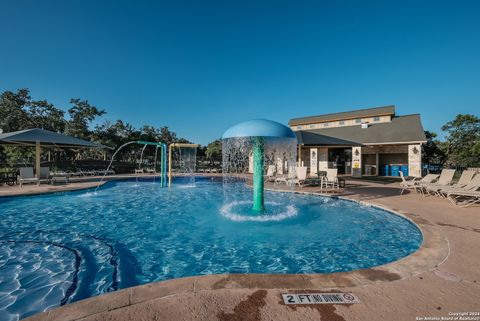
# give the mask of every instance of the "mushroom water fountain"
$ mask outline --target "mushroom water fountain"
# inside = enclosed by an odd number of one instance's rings
[[[296,136],[292,130],[286,126],[274,121],[262,119],[257,119],[240,123],[228,129],[222,136],[222,166],[224,177],[233,178],[231,177],[242,176],[248,173],[253,174],[252,187],[253,185],[253,195],[252,210],[256,213],[265,213],[264,186],[265,181],[281,176],[288,177],[295,173],[296,151]]]

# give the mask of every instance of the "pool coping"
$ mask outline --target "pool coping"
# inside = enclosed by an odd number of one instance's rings
[[[186,277],[144,284],[89,298],[34,315],[23,320],[40,320],[44,321],[67,320],[76,320],[97,314],[178,294],[225,289],[294,289],[299,290],[351,288],[367,286],[384,282],[391,282],[406,279],[437,268],[447,259],[450,253],[449,241],[439,227],[417,214],[399,210],[395,210],[388,207],[343,196],[322,194],[312,192],[278,189],[266,189],[270,191],[292,193],[339,199],[373,207],[401,217],[413,223],[422,232],[423,240],[418,250],[403,258],[380,266],[346,272],[307,274],[217,274]]]

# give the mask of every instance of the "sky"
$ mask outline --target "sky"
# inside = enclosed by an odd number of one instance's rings
[[[0,91],[29,88],[34,99],[46,99],[63,109],[68,109],[70,98],[81,98],[108,112],[100,121],[122,119],[137,127],[142,125],[167,126],[179,135],[197,143],[205,144],[220,137],[227,128],[241,121],[258,118],[267,118],[286,124],[291,118],[395,104],[398,115],[421,113],[424,129],[440,133],[440,127],[459,113],[479,114],[480,74],[480,1],[253,1],[249,0],[235,1],[154,1],[22,0],[14,1],[0,0]]]

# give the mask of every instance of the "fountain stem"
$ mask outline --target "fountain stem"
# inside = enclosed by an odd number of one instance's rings
[[[253,150],[253,206],[253,210],[257,212],[264,212],[264,172],[263,168],[264,162],[264,140],[260,137],[254,137]]]

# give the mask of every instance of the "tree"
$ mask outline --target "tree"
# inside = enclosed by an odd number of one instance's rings
[[[441,142],[435,139],[438,136],[435,132],[425,131],[425,135],[428,141],[423,145],[422,162],[428,164],[443,164],[445,160],[445,154],[439,146],[441,146]]]
[[[67,121],[66,131],[69,135],[84,139],[89,139],[91,134],[89,127],[90,123],[94,121],[98,117],[104,115],[106,112],[103,110],[99,110],[97,107],[90,105],[88,101],[76,98],[70,100],[70,104],[74,105],[68,111],[70,118],[68,122]]]
[[[0,128],[5,132],[10,132],[24,129],[28,128],[29,120],[28,114],[25,109],[30,103],[31,98],[28,89],[19,89],[16,93],[11,91],[7,91],[3,92],[0,96]]]
[[[32,101],[28,111],[29,123],[30,121],[31,126],[29,127],[40,128],[57,132],[64,132],[66,123],[64,116],[65,112],[57,108],[52,104],[44,100],[38,101]]]
[[[441,129],[449,134],[446,138],[446,151],[447,162],[451,165],[455,165],[469,167],[480,167],[480,118],[476,116],[468,114],[458,114],[454,120],[447,123]]]
[[[16,93],[9,91],[3,92],[0,96],[0,127],[5,132],[9,132],[32,128],[40,128],[59,132],[63,132],[65,128],[64,111],[55,107],[54,105],[45,100],[32,100],[28,89],[19,89]]]
[[[222,157],[222,145],[221,141],[217,139],[217,140],[214,141],[208,144],[206,150],[206,158],[212,162],[218,161],[221,161]]]

